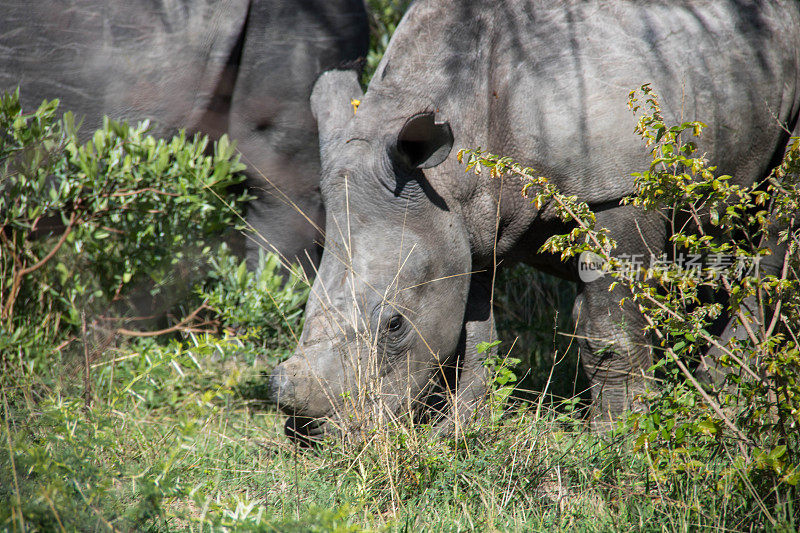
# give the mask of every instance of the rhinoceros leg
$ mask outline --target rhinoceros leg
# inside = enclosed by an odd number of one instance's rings
[[[485,414],[489,385],[489,374],[484,362],[489,353],[479,353],[476,347],[479,343],[491,341],[496,335],[491,307],[491,275],[484,273],[472,275],[465,316],[463,337],[465,341],[460,347],[461,353],[455,354],[460,363],[460,371],[457,372],[453,383],[448,383],[446,393],[448,405],[448,412],[446,418],[436,424],[436,432],[440,434],[449,434],[469,424],[479,422]]]
[[[628,295],[620,286],[609,292],[610,280],[601,279],[586,285],[575,301],[573,312],[576,323],[581,362],[590,383],[593,402],[593,429],[600,432],[607,430],[615,419],[626,410],[642,408],[635,398],[646,390],[653,374],[647,371],[652,365],[651,349],[647,337],[643,332],[644,320],[635,305],[627,301],[621,309],[618,302]]]
[[[648,371],[652,364],[652,352],[650,338],[644,333],[645,321],[636,303],[632,302],[630,291],[621,284],[610,290],[614,277],[607,275],[583,285],[573,308],[573,316],[576,322],[581,361],[585,372],[590,382],[593,401],[593,428],[600,432],[609,429],[612,422],[626,410],[644,408],[636,399],[652,384],[652,373]],[[621,206],[597,213],[597,226],[608,228],[611,236],[617,241],[617,247],[613,252],[615,256],[628,259],[633,267],[648,267],[651,253],[657,256],[663,248],[666,236],[665,222],[655,213],[643,213],[630,206]],[[625,305],[619,306],[624,297]]]

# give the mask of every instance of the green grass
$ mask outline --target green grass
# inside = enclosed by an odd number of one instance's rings
[[[538,271],[525,265],[517,265],[498,274],[494,299],[495,317],[499,336],[502,341],[500,351],[504,353],[510,350],[513,356],[521,360],[520,379],[517,395],[524,396],[523,391],[547,391],[549,402],[576,398],[584,405],[590,400],[589,385],[580,367],[577,346],[575,341],[572,308],[576,293],[575,284]]]
[[[196,335],[179,341],[140,342],[92,357],[90,409],[85,407],[82,346],[34,370],[10,360],[2,380],[3,412],[0,443],[0,525],[7,530],[296,531],[621,531],[686,531],[702,529],[733,531],[792,528],[792,509],[773,493],[748,498],[737,485],[721,486],[701,477],[661,479],[627,431],[602,438],[589,434],[583,421],[553,395],[544,400],[532,393],[497,422],[454,438],[431,438],[424,428],[400,425],[384,428],[356,447],[333,441],[315,450],[300,450],[283,436],[283,419],[263,399],[267,366],[244,355],[239,340]],[[552,331],[556,313],[545,313],[528,325]],[[511,282],[498,299],[525,300]],[[545,380],[550,370],[538,362],[531,380]],[[731,465],[709,454],[708,472]],[[564,288],[549,282],[536,290],[555,291],[538,296],[552,297]],[[532,355],[547,354],[548,348],[534,347]],[[767,505],[774,527],[760,506]]]

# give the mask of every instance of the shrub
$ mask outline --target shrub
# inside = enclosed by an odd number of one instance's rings
[[[0,97],[0,321],[0,441],[0,529],[155,529],[165,525],[170,506],[180,498],[201,497],[213,484],[206,472],[239,453],[242,445],[229,439],[231,449],[201,443],[204,428],[213,425],[215,434],[225,434],[231,404],[248,405],[263,397],[264,376],[256,366],[256,355],[282,356],[294,343],[293,331],[299,329],[307,290],[295,278],[286,284],[276,255],[261,255],[257,272],[246,271],[245,262],[234,256],[223,241],[246,197],[229,190],[243,180],[235,146],[224,137],[211,147],[204,137],[158,140],[147,135],[147,122],[133,127],[108,120],[82,144],[72,114],[57,118],[57,101],[45,102],[34,113],[24,113],[16,93]],[[154,335],[137,316],[147,310],[175,313],[175,325],[164,330],[182,335]],[[197,478],[197,456],[209,459]],[[226,509],[207,517],[221,523]],[[249,420],[249,408],[241,407],[238,416]],[[241,423],[253,432],[262,425]],[[118,336],[134,339],[116,344]],[[85,376],[76,380],[76,366]],[[343,520],[331,513],[330,522]]]
[[[370,44],[362,81],[365,86],[368,84],[383,56],[391,38],[405,12],[413,0],[366,0],[370,19]]]
[[[89,321],[112,336],[121,325],[116,317],[167,312],[191,295],[191,279],[217,250],[222,231],[230,227],[245,196],[229,193],[229,187],[244,180],[235,147],[224,137],[214,144],[210,156],[207,138],[198,136],[188,140],[182,132],[170,140],[159,140],[147,135],[148,123],[133,126],[108,120],[84,143],[79,142],[75,120],[70,112],[57,119],[57,101],[44,102],[34,113],[27,114],[20,108],[18,92],[0,97],[0,323],[0,354],[51,353],[58,343],[69,343]]]
[[[215,313],[226,330],[238,335],[251,355],[259,354],[278,361],[288,357],[296,344],[303,324],[303,313],[309,290],[307,283],[301,281],[302,276],[293,274],[288,282],[284,282],[278,255],[261,253],[255,270],[247,270],[246,261],[241,261],[231,254],[226,247],[222,247],[217,255],[210,259],[211,270],[205,284],[199,288],[199,295]]]
[[[797,337],[800,308],[800,285],[797,274],[800,263],[800,227],[796,218],[800,205],[800,139],[792,140],[782,163],[763,181],[746,187],[734,184],[731,176],[719,176],[688,138],[700,135],[704,126],[700,121],[671,126],[665,123],[654,91],[646,84],[630,95],[629,104],[634,113],[641,113],[636,129],[653,155],[649,170],[636,174],[635,194],[623,200],[645,210],[660,210],[671,223],[672,258],[691,255],[698,259],[693,264],[674,261],[647,268],[614,254],[615,243],[606,230],[595,226],[595,216],[586,204],[560,193],[547,179],[509,159],[477,150],[462,150],[458,158],[467,158],[467,170],[488,169],[492,177],[510,173],[526,181],[524,190],[538,207],[551,200],[562,219],[576,224],[569,234],[552,236],[541,248],[565,258],[588,251],[600,257],[616,282],[629,287],[654,339],[655,363],[651,371],[657,371],[663,385],[647,397],[649,412],[632,414],[621,429],[634,437],[634,449],[645,456],[650,467],[646,475],[667,495],[680,493],[687,485],[707,491],[739,494],[740,513],[757,512],[774,527],[779,523],[766,506],[788,513],[790,523],[798,503],[797,485],[800,480],[800,439],[796,430],[800,421],[800,355]],[[715,326],[720,317],[733,317],[741,334],[727,341]],[[774,250],[780,253],[777,271],[757,271],[756,266]],[[705,381],[697,378],[691,367],[700,365],[710,370]]]

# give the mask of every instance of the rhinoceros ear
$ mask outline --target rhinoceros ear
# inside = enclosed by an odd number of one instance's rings
[[[451,128],[448,122],[437,123],[432,112],[416,114],[408,120],[399,133],[396,147],[398,152],[412,168],[426,169],[434,167],[442,163],[447,157],[452,149],[454,140]]]
[[[354,115],[354,100],[360,100],[363,95],[358,79],[358,74],[352,70],[332,70],[324,73],[318,78],[313,87],[310,99],[311,108],[318,125],[321,147],[325,146],[331,139]]]

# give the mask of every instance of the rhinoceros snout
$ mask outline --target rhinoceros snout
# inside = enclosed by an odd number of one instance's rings
[[[309,370],[307,366],[301,363],[296,359],[291,358],[274,369],[269,381],[269,397],[281,410],[289,416],[286,422],[285,432],[288,437],[298,440],[302,445],[309,445],[314,441],[319,439],[329,431],[328,417],[331,411],[331,405],[327,395],[321,384],[321,380],[308,377],[302,372]]]
[[[325,374],[311,368],[305,358],[292,357],[277,366],[270,377],[269,386],[269,398],[286,414],[311,418],[322,418],[328,416],[332,408],[328,388],[324,385],[326,381]]]

